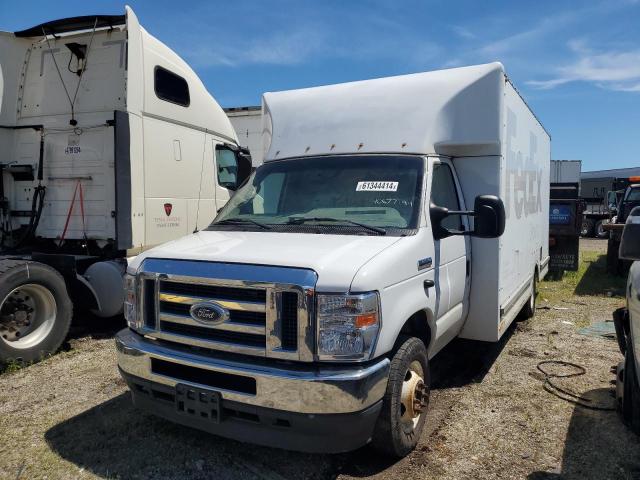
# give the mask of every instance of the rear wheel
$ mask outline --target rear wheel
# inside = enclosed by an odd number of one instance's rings
[[[532,318],[535,314],[536,310],[536,299],[538,291],[537,287],[538,281],[538,276],[537,271],[535,271],[530,284],[529,291],[529,297],[527,303],[523,307],[520,313],[520,317],[523,319],[528,319]]]
[[[72,315],[72,304],[67,293],[65,282],[61,275],[49,266],[36,262],[21,260],[2,260],[0,264],[0,362],[15,361],[26,363],[36,361],[57,350],[65,339],[70,326]]]
[[[395,457],[403,457],[412,451],[419,441],[424,425],[429,402],[430,390],[430,378],[426,348],[424,344],[420,339],[413,337],[405,338],[392,358],[387,388],[383,401],[382,409],[376,425],[372,441],[373,447],[382,453]]]
[[[586,218],[584,218],[582,222],[581,228],[580,235],[584,237],[590,237],[593,235],[594,227],[594,221],[590,219]]]
[[[595,225],[595,237],[603,239],[608,237],[608,231],[604,230],[603,225],[608,222],[604,220],[599,220]]]

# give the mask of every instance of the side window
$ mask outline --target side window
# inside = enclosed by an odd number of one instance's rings
[[[190,105],[190,98],[188,84],[184,78],[160,66],[156,66],[154,74],[154,87],[157,98],[186,107]]]
[[[432,182],[431,201],[438,206],[445,207],[451,210],[460,210],[460,205],[453,175],[449,166],[445,164],[436,164],[434,166]],[[457,215],[446,217],[442,222],[442,226],[448,229],[458,230],[462,230],[463,226],[461,216]]]
[[[235,190],[237,186],[238,164],[235,152],[227,148],[218,146],[216,149],[216,158],[217,180],[219,185],[230,190]]]

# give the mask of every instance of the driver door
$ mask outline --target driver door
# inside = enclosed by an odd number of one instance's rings
[[[439,273],[439,281],[441,295],[437,314],[438,322],[445,322],[449,325],[459,324],[460,329],[464,318],[464,302],[469,280],[469,268],[468,255],[470,242],[468,236],[457,235],[435,240],[436,264]],[[454,211],[466,209],[452,164],[447,160],[441,160],[433,164],[431,195],[431,203]],[[453,230],[469,230],[467,216],[453,215],[442,220],[442,227]],[[459,328],[450,329],[457,334]]]

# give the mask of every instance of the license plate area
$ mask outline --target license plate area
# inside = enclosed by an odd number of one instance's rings
[[[209,421],[215,423],[220,423],[221,418],[222,402],[220,392],[195,387],[183,384],[177,384],[175,388],[175,407],[178,414],[191,417],[197,418],[203,421]]]

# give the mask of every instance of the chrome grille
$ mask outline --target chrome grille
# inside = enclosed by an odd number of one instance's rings
[[[313,356],[312,335],[313,330],[309,320],[312,316],[315,273],[306,270],[286,269],[245,265],[219,264],[185,261],[146,259],[141,274],[141,307],[146,335],[163,340],[195,346],[207,349],[278,358],[311,361]],[[214,302],[230,313],[224,322],[209,325],[195,319],[190,314],[191,306],[203,302]],[[275,271],[278,275],[296,273],[292,279],[304,280],[299,283],[266,281]],[[204,272],[205,276],[183,275],[188,272],[188,265],[194,268],[193,274]],[[243,271],[248,278],[240,281]],[[203,264],[211,267],[203,272]],[[180,274],[171,273],[179,268]]]

